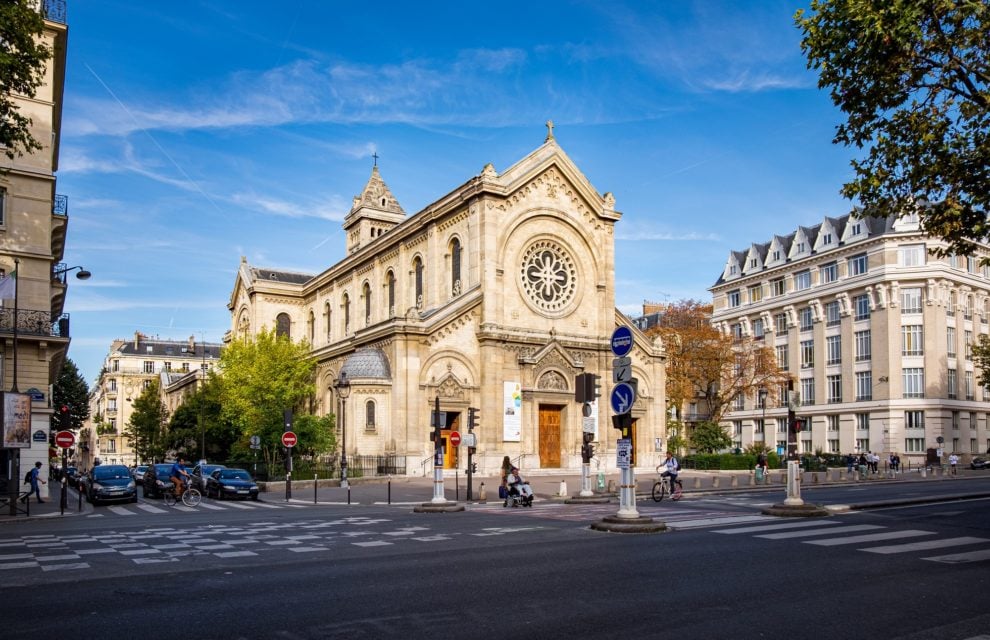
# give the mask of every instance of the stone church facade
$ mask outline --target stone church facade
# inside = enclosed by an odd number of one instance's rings
[[[558,145],[550,131],[544,144],[501,174],[489,163],[480,173],[415,214],[407,216],[376,168],[343,222],[347,257],[316,275],[252,266],[243,257],[229,301],[233,336],[249,335],[267,326],[309,344],[318,363],[315,413],[343,413],[348,457],[392,453],[406,457],[409,476],[431,473],[431,412],[437,399],[445,416],[444,439],[454,430],[466,434],[469,406],[480,410],[475,460],[480,475],[495,474],[506,454],[524,469],[578,471],[583,430],[594,427],[598,468],[614,469],[617,430],[612,429],[607,397],[612,381],[609,337],[617,326],[630,323],[614,306],[614,227],[621,217],[611,193],[600,195]],[[662,348],[634,328],[633,374],[638,380],[633,433],[636,466],[652,469],[664,438],[665,378]],[[600,374],[602,394],[589,420],[583,421],[582,406],[574,401],[575,375],[586,372]],[[445,467],[464,469],[467,452],[446,447]],[[334,384],[344,373],[351,387],[342,407]]]

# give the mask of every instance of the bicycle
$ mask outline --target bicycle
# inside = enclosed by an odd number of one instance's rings
[[[661,476],[654,484],[652,490],[652,497],[655,502],[661,502],[668,493],[673,501],[678,501],[683,495],[682,483],[678,480],[673,486],[671,491],[670,476]],[[666,467],[662,466],[657,468],[658,475],[662,473],[661,468],[666,469]]]
[[[195,507],[199,505],[202,497],[199,490],[191,487],[187,487],[181,496],[181,501],[185,506],[191,507]],[[176,489],[174,484],[170,487],[166,487],[163,492],[164,503],[168,506],[174,506],[180,499],[176,497],[175,493]]]

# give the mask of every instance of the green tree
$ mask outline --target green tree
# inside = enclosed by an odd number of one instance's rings
[[[986,335],[981,334],[976,342],[970,346],[973,362],[980,371],[978,383],[985,388],[990,388],[990,338]]]
[[[123,431],[123,435],[129,438],[139,459],[146,462],[162,461],[170,444],[167,440],[166,428],[168,419],[167,410],[160,398],[160,386],[158,380],[154,379],[134,401],[132,414]]]
[[[52,54],[51,49],[40,40],[44,26],[43,18],[32,0],[3,0],[0,4],[0,144],[8,158],[12,159],[17,155],[34,150],[41,150],[41,145],[31,134],[32,119],[20,113],[13,96],[17,95],[32,98],[43,81],[46,65]]]
[[[281,435],[284,431],[283,412],[290,408],[303,415],[304,400],[311,397],[315,391],[314,377],[315,361],[310,356],[309,346],[306,342],[293,343],[287,336],[276,336],[274,330],[264,329],[256,335],[235,339],[221,353],[219,369],[223,372],[218,378],[223,418],[236,426],[241,439],[257,434],[261,439],[261,453],[270,466],[281,457]],[[300,438],[300,446],[310,446]]]
[[[837,127],[834,142],[865,151],[865,157],[851,161],[856,176],[840,190],[845,197],[858,200],[868,214],[882,217],[918,212],[925,232],[948,241],[948,249],[936,253],[973,254],[975,243],[988,241],[988,200],[990,196],[990,90],[990,4],[977,0],[812,0],[809,12],[797,11],[794,20],[803,33],[802,46],[810,67],[820,72],[818,87],[829,90],[832,100],[848,118]]]
[[[241,436],[238,428],[222,415],[220,397],[220,383],[212,372],[199,388],[185,399],[172,415],[169,423],[167,440],[170,448],[192,460],[204,457],[211,461],[226,461],[230,459],[232,449]]]
[[[52,394],[52,401],[55,411],[53,418],[53,426],[57,429],[67,429],[78,430],[90,415],[89,400],[89,388],[74,362],[67,357],[55,382]],[[62,424],[62,413],[61,408],[64,406],[68,408],[68,425]]]
[[[702,453],[714,453],[732,446],[732,439],[723,427],[716,422],[704,421],[698,423],[690,432],[689,439],[692,447]]]

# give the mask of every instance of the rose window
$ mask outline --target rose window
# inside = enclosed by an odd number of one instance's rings
[[[524,291],[531,302],[541,310],[552,313],[559,312],[573,299],[576,288],[576,271],[573,261],[564,249],[554,241],[544,240],[532,244],[526,251],[522,260],[521,283]]]

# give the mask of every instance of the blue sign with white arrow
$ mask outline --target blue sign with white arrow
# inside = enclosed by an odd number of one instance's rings
[[[633,345],[633,338],[631,330],[628,326],[623,325],[616,328],[611,337],[610,344],[612,353],[617,357],[621,358],[630,353]]]
[[[614,386],[610,394],[610,403],[614,413],[618,415],[629,413],[635,400],[635,392],[632,386],[627,383],[623,382]]]

